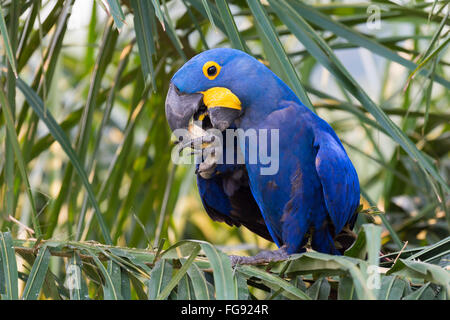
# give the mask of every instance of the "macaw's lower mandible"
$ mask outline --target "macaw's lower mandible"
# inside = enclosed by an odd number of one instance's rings
[[[221,48],[206,51],[189,60],[172,78],[166,101],[166,116],[171,130],[186,129],[188,135],[181,144],[182,148],[191,147],[199,137],[203,139],[197,150],[201,153],[211,148],[212,141],[219,141],[223,143],[222,161],[218,161],[218,152],[208,152],[197,167],[198,187],[204,207],[213,220],[226,222],[230,225],[244,226],[255,233],[273,242],[282,249],[277,251],[282,255],[302,252],[308,243],[315,251],[340,255],[352,242],[352,229],[355,222],[360,198],[358,176],[339,139],[331,127],[322,119],[305,107],[291,89],[267,67],[251,56],[238,50]],[[269,164],[261,159],[255,160],[252,155],[257,150],[262,148],[261,140],[269,153],[277,155],[273,172],[267,173],[263,171]],[[241,163],[236,156],[224,156],[231,153],[239,154],[239,150],[244,155]],[[230,138],[226,129],[234,129],[240,133]],[[221,134],[209,134],[209,129],[214,129]]]

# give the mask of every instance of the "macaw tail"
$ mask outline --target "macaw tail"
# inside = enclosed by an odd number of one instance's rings
[[[336,246],[332,236],[329,229],[325,228],[320,228],[313,230],[311,237],[311,246],[313,250],[323,253],[337,255],[343,255]]]

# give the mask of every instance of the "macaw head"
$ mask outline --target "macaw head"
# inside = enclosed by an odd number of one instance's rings
[[[201,121],[203,129],[214,128],[222,131],[232,126],[234,122],[244,114],[249,106],[256,105],[261,109],[270,107],[270,101],[276,101],[270,97],[282,97],[281,91],[286,90],[287,86],[263,64],[251,56],[239,50],[224,48],[205,51],[194,57],[179,69],[172,78],[166,101],[166,116],[171,130],[188,128],[190,120]]]

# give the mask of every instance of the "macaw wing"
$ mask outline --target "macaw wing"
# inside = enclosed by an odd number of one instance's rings
[[[347,155],[342,145],[334,133],[327,130],[320,130],[316,135],[314,147],[318,149],[315,162],[316,169],[322,184],[323,193],[328,213],[335,228],[335,234],[338,234],[347,223],[354,224],[356,210],[359,204],[360,197],[360,193],[358,177],[354,167]]]
[[[216,175],[210,179],[203,179],[199,174],[197,177],[197,182],[201,199],[205,209],[208,214],[214,221],[225,222],[229,225],[238,227],[242,225],[262,237],[270,241],[273,241],[268,231],[259,208],[252,194],[248,185],[247,175],[244,165],[241,168],[234,171]]]

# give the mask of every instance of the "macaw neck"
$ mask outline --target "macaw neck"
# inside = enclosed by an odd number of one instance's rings
[[[246,130],[250,128],[258,128],[260,123],[264,122],[271,113],[277,110],[284,108],[285,104],[280,103],[283,101],[292,101],[303,107],[303,105],[299,99],[289,87],[280,79],[274,75],[274,81],[267,86],[263,86],[255,90],[254,95],[244,101],[243,102],[244,108],[244,113],[239,120],[238,125],[242,129]]]

